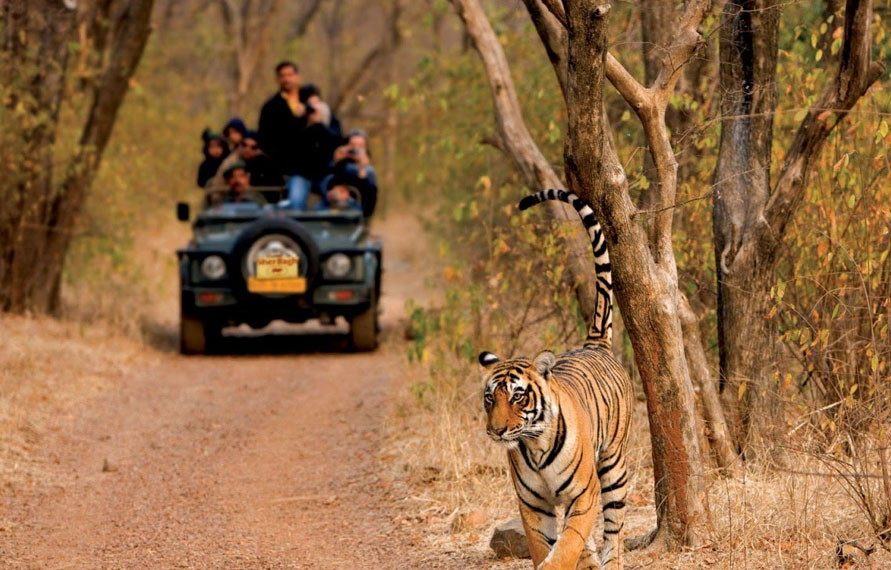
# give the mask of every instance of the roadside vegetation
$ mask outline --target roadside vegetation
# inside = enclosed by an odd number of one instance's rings
[[[781,439],[757,450],[734,476],[724,477],[707,445],[703,445],[705,472],[704,522],[700,547],[662,558],[660,567],[694,566],[760,568],[887,564],[891,500],[887,451],[891,286],[891,164],[888,157],[890,100],[884,75],[834,131],[814,165],[803,203],[789,228],[770,291],[768,321],[776,340],[770,351],[776,365],[769,388],[782,407]],[[518,213],[514,204],[530,190],[498,143],[485,73],[474,50],[455,50],[422,59],[405,99],[409,112],[440,127],[426,135],[422,128],[413,147],[438,165],[423,181],[441,190],[427,218],[439,255],[438,301],[428,307],[409,305],[411,346],[407,349],[412,381],[398,411],[400,432],[410,434],[400,458],[424,511],[457,546],[485,550],[493,524],[517,516],[503,452],[484,436],[477,353],[484,349],[508,356],[570,348],[583,339],[586,325],[568,277],[565,237],[576,228],[552,224],[542,213]],[[673,239],[679,286],[693,307],[714,383],[719,377],[712,205],[720,139],[720,95],[717,84],[717,31],[670,103],[683,131],[670,133],[680,167]],[[841,44],[841,13],[824,12],[816,5],[794,4],[784,7],[778,42],[779,102],[775,116],[771,166],[777,172],[799,124],[833,70],[820,60],[837,61]],[[566,116],[551,66],[525,10],[509,11],[487,3],[485,9],[507,56],[527,125],[536,143],[553,165],[562,164]],[[633,113],[612,87],[605,86],[606,109],[634,199],[654,184],[646,159],[647,143]],[[632,442],[631,537],[649,531],[656,523],[652,492],[652,462],[642,389],[636,380],[640,400]],[[610,14],[610,49],[636,77],[644,77],[638,9],[616,4]],[[889,61],[886,11],[877,7],[872,24],[872,54],[876,61]],[[614,350],[637,379],[629,340],[620,327]],[[749,388],[744,382],[722,392],[724,409],[732,409]],[[632,554],[631,563],[653,563],[652,553]],[[704,27],[713,30],[718,13],[707,15]],[[711,435],[699,418],[702,442]]]

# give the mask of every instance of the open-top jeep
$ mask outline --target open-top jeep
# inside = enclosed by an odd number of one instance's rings
[[[181,297],[180,347],[183,354],[200,354],[213,351],[222,335],[222,328],[245,323],[254,328],[261,328],[277,319],[292,323],[301,323],[316,317],[322,324],[332,324],[338,315],[349,321],[352,346],[358,350],[374,350],[377,345],[378,322],[377,318],[381,279],[381,241],[370,235],[367,221],[360,210],[300,211],[279,204],[282,188],[251,189],[258,203],[225,204],[201,210],[193,224],[193,237],[185,248],[177,250],[180,269]],[[176,216],[184,222],[190,219],[189,204],[178,203]]]

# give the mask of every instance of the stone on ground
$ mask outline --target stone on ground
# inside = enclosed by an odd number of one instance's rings
[[[498,525],[495,529],[492,537],[490,541],[490,546],[498,558],[530,558],[527,542],[521,520],[517,518]]]

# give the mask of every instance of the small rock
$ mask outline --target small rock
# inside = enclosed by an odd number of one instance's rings
[[[103,464],[102,471],[105,472],[114,472],[118,470],[118,466],[112,463],[106,458],[105,457]]]
[[[487,522],[487,518],[486,513],[482,510],[473,510],[459,513],[452,519],[451,526],[452,532],[459,532],[465,530],[477,529],[483,527]]]
[[[498,525],[495,529],[492,537],[490,541],[490,546],[498,558],[530,558],[529,550],[521,520],[517,518]]]

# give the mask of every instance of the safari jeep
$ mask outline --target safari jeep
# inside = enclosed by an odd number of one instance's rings
[[[229,204],[203,209],[193,222],[193,237],[186,247],[178,250],[181,290],[180,346],[183,354],[201,354],[213,351],[222,335],[223,327],[244,324],[260,329],[276,319],[299,324],[315,317],[323,324],[333,324],[337,316],[344,316],[349,323],[352,346],[358,350],[374,350],[377,346],[377,318],[381,279],[381,242],[369,234],[368,224],[361,211],[351,210],[300,211],[281,206],[275,201],[282,188],[253,190],[265,204]],[[182,221],[190,221],[190,206],[182,202],[177,205],[177,217]]]

